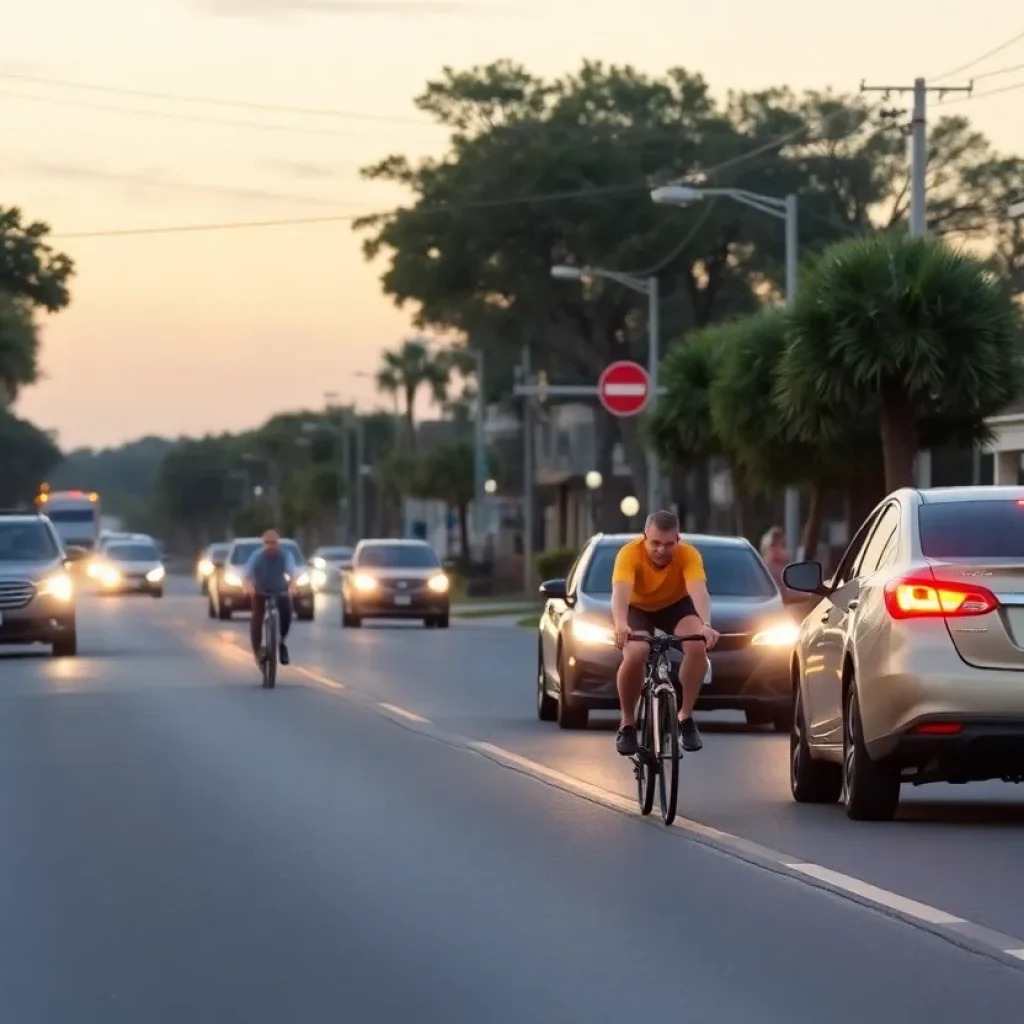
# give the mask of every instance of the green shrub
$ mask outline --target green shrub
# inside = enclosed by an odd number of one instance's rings
[[[542,581],[566,577],[578,554],[578,548],[555,548],[538,553],[535,557],[535,564],[538,575]]]

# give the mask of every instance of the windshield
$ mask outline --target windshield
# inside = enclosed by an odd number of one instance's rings
[[[294,565],[302,565],[306,561],[301,549],[295,541],[289,540],[282,540],[280,546],[291,558]]]
[[[43,521],[21,522],[0,522],[0,562],[30,562],[51,561],[59,557],[60,552],[50,532]]]
[[[440,561],[433,549],[426,545],[412,544],[383,544],[362,547],[358,554],[358,563],[359,567],[380,568],[427,568],[440,567]]]
[[[246,564],[254,553],[262,548],[262,543],[258,541],[239,543],[234,546],[230,559],[231,564],[237,566],[241,566]]]
[[[922,554],[927,558],[946,559],[1024,559],[1024,507],[1013,500],[983,500],[921,505],[919,512],[919,524]]]
[[[352,548],[339,547],[335,548],[323,548],[318,550],[317,555],[327,560],[340,561],[345,561],[350,559],[352,554]]]
[[[110,559],[126,562],[136,562],[159,561],[161,556],[155,546],[147,544],[113,544],[108,546],[105,553]]]
[[[217,558],[222,558],[226,555],[229,545],[221,544],[210,545],[206,556],[212,559]]]
[[[775,595],[777,590],[769,574],[756,554],[750,548],[719,545],[706,545],[695,544],[703,560],[710,596],[726,597],[767,598]],[[621,544],[606,543],[598,546],[590,561],[582,587],[585,593],[610,596],[612,569]]]
[[[89,508],[75,508],[59,509],[47,508],[45,513],[50,520],[55,523],[93,523],[98,516],[95,507]]]

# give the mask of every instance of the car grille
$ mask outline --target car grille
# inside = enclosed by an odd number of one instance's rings
[[[32,582],[21,580],[9,581],[0,581],[0,610],[13,610],[22,608],[29,604],[35,594],[35,587]]]

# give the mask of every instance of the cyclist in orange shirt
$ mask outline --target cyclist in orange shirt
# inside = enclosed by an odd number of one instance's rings
[[[615,740],[618,754],[629,757],[638,752],[634,711],[643,683],[643,671],[648,648],[644,642],[626,640],[629,632],[662,632],[678,636],[704,634],[707,651],[714,647],[720,635],[710,625],[711,605],[702,558],[696,548],[680,540],[678,519],[671,511],[656,511],[647,518],[643,537],[625,544],[617,554],[612,577],[612,614],[616,645],[624,650],[617,681],[622,720]],[[679,711],[681,745],[685,751],[699,751],[704,744],[691,716],[706,672],[705,645],[696,640],[683,644],[683,661],[679,671],[683,697]]]

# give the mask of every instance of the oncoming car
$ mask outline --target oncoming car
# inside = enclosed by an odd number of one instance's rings
[[[832,803],[842,799],[851,819],[890,820],[897,811],[902,784],[991,780],[1024,782],[1024,489],[987,486],[925,490],[903,489],[882,500],[855,535],[832,578],[825,582],[818,562],[787,565],[783,579],[790,588],[821,597],[801,627],[791,664],[796,693],[790,748],[791,789],[797,802]]]
[[[311,559],[312,572],[314,588],[318,591],[325,592],[340,592],[340,586],[341,574],[345,565],[351,562],[353,551],[352,546],[325,546],[317,549]]]
[[[250,558],[263,547],[260,538],[239,538],[231,542],[222,564],[218,564],[209,578],[208,611],[210,617],[226,621],[232,618],[235,612],[251,612],[251,599],[244,586],[243,571]],[[281,546],[290,559],[295,585],[293,603],[296,617],[302,621],[312,621],[315,616],[315,599],[310,572],[306,566],[303,554],[295,541],[288,539],[281,539]]]
[[[202,595],[208,594],[210,578],[214,572],[218,562],[222,562],[226,557],[230,544],[226,542],[220,542],[209,545],[202,553],[196,567],[196,577]]]
[[[364,618],[423,619],[426,627],[448,628],[450,611],[449,580],[435,551],[425,542],[417,540],[363,540],[354,549],[351,565],[345,569],[342,579],[342,627],[358,627]]]
[[[90,563],[89,574],[103,593],[145,593],[157,598],[163,597],[166,571],[155,543],[149,538],[126,540],[115,539],[106,543],[101,554]]]
[[[722,638],[709,655],[712,671],[695,708],[699,710],[742,710],[750,724],[772,724],[777,731],[789,731],[792,700],[789,664],[797,629],[765,564],[747,539],[699,535],[686,535],[681,538],[696,547],[702,556],[712,601],[712,621]],[[565,580],[548,580],[540,589],[548,598],[540,620],[536,680],[538,718],[571,730],[586,727],[590,710],[618,710],[616,676],[622,654],[614,645],[611,617],[612,569],[620,547],[640,534],[596,535],[585,545]]]

